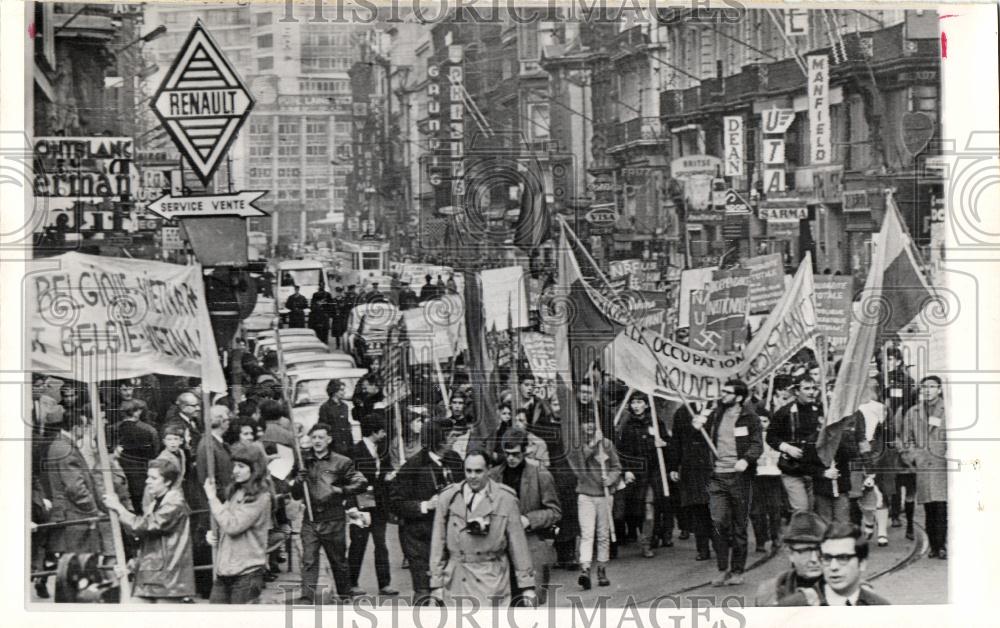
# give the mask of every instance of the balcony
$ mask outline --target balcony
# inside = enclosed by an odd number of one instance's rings
[[[655,117],[638,117],[627,121],[609,125],[608,130],[607,152],[613,154],[637,146],[650,146],[669,142],[669,133],[661,124],[660,118]]]

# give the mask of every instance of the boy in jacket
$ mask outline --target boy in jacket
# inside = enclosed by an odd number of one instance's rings
[[[301,534],[303,551],[302,570],[303,603],[313,603],[317,601],[316,589],[319,573],[319,552],[321,547],[325,551],[333,572],[338,598],[343,601],[350,591],[350,578],[347,557],[345,498],[364,492],[367,486],[366,477],[356,469],[353,460],[331,451],[332,427],[323,423],[317,423],[309,431],[312,449],[303,453],[304,469],[300,470],[296,480],[291,487],[291,495],[296,499],[304,499],[303,484],[308,483],[313,518],[306,515],[303,521]]]
[[[611,497],[622,473],[622,466],[613,443],[602,434],[592,415],[588,416],[580,415],[580,422],[584,443],[581,453],[581,460],[576,469],[577,483],[576,487],[578,516],[580,527],[580,548],[579,553],[581,568],[578,584],[585,590],[591,589],[591,567],[595,540],[597,545],[597,577],[599,586],[609,586],[610,582],[605,572],[610,556]]]

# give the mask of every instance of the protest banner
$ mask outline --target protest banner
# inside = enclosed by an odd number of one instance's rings
[[[736,346],[746,343],[746,319],[750,305],[749,286],[750,271],[738,268],[713,273],[713,280],[706,285],[705,292],[709,293],[705,307],[706,323],[705,321],[706,332],[714,332],[718,334],[716,350],[722,352],[732,351]]]
[[[420,307],[402,311],[402,315],[410,348],[410,364],[426,364],[448,360],[456,354],[459,335],[464,339],[463,317],[461,311],[456,311],[454,316],[449,316],[441,302],[447,299],[458,299],[457,295],[449,295],[441,299],[436,299],[425,303]]]
[[[681,400],[678,390],[691,401],[706,401],[718,398],[723,384],[727,378],[736,372],[742,361],[742,354],[719,356],[696,350],[674,342],[650,330],[643,330],[631,325],[617,335],[614,342],[607,347],[604,354],[604,362],[609,365],[612,374],[631,387],[646,393]]]
[[[480,271],[483,287],[483,312],[486,329],[507,330],[509,321],[515,329],[529,326],[528,305],[523,268],[520,265],[496,269]]]
[[[829,339],[847,339],[852,315],[853,289],[853,277],[849,276],[819,275],[814,275],[816,309],[817,313],[817,324],[820,334]]]
[[[681,400],[681,393],[690,401],[714,400],[720,396],[721,387],[727,378],[739,376],[752,385],[765,378],[810,341],[817,333],[811,263],[811,257],[806,255],[785,296],[765,320],[758,332],[743,351],[730,354],[709,353],[673,342],[650,330],[641,330],[633,325],[627,326],[604,351],[604,358],[614,376],[622,380],[629,386],[647,393]]]
[[[532,374],[537,378],[548,380],[556,380],[557,366],[555,359],[555,337],[535,332],[526,332],[521,334],[522,349],[528,361]]]
[[[707,290],[693,290],[690,295],[690,301],[689,312],[690,316],[689,325],[689,345],[699,350],[710,352],[716,348],[718,337],[717,332],[707,332],[707,307],[709,294]]]
[[[27,279],[27,320],[31,321],[30,336],[31,370],[63,376],[84,382],[131,378],[153,373],[202,378],[203,389],[214,392],[226,392],[226,384],[218,357],[204,293],[201,265],[178,265],[132,259],[93,256],[72,252],[50,259],[57,263],[56,268],[32,272]],[[99,372],[98,362],[103,362],[112,372]]]
[[[700,268],[683,270],[681,273],[679,293],[679,306],[678,319],[681,325],[687,325],[690,318],[689,308],[690,306],[690,295],[691,291],[704,289],[705,285],[712,279],[712,274],[718,269],[717,265],[712,267]]]
[[[747,363],[740,368],[741,377],[750,385],[757,383],[790,358],[813,338],[818,333],[813,280],[811,256],[808,252],[801,262],[789,288],[781,301],[772,311],[746,348]]]
[[[781,254],[776,253],[749,258],[741,262],[741,267],[750,271],[750,314],[768,313],[780,301],[784,291],[784,272]]]

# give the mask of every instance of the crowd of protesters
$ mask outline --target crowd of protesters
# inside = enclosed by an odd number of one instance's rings
[[[823,375],[809,350],[757,387],[731,379],[712,405],[669,403],[630,390],[599,371],[571,387],[583,441],[576,447],[564,442],[563,413],[555,396],[526,372],[509,382],[495,410],[498,429],[485,443],[470,439],[477,421],[470,382],[458,376],[446,403],[428,373],[415,373],[401,434],[396,434],[379,380],[371,374],[359,382],[348,407],[343,383],[332,379],[317,424],[297,434],[271,358],[242,358],[244,379],[239,401],[218,397],[206,409],[196,380],[175,382],[173,389],[148,377],[100,386],[113,486],[105,486],[88,390],[72,381],[38,374],[33,380],[32,523],[42,524],[33,535],[32,571],[45,572],[66,552],[97,554],[120,574],[130,573],[135,601],[254,603],[285,560],[288,537],[299,536],[302,602],[344,601],[368,593],[358,587],[367,545],[372,540],[379,596],[399,595],[392,586],[387,531],[395,523],[405,568],[410,571],[415,604],[446,602],[464,594],[503,604],[528,605],[546,601],[552,568],[574,570],[579,588],[610,585],[619,548],[637,542],[642,557],[655,558],[657,550],[694,537],[697,562],[716,559],[716,586],[743,584],[751,530],[757,552],[774,554],[787,545],[794,570],[759,591],[758,604],[881,603],[853,574],[868,556],[868,541],[887,546],[889,526],[904,526],[912,540],[915,503],[924,505],[931,557],[946,558],[945,415],[941,379],[932,375],[914,383],[899,348],[891,344],[872,359],[864,404],[847,420],[831,466],[820,460],[816,442],[824,422],[824,401],[839,364]],[[128,566],[115,565],[109,511],[121,522]],[[330,596],[318,587],[321,549],[334,572]],[[268,465],[296,451],[292,469],[275,478]],[[33,580],[38,597],[49,597],[47,577]],[[350,416],[360,424],[361,440],[355,440]]]

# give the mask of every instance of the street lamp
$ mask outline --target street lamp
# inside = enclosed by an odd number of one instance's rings
[[[152,31],[141,36],[129,43],[124,45],[117,50],[118,53],[122,52],[135,45],[141,43],[147,43],[156,39],[167,33],[167,29],[165,25],[160,25]]]

